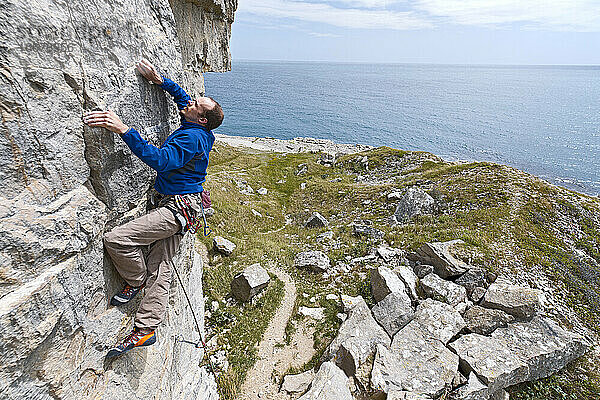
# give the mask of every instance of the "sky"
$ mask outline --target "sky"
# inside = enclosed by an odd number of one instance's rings
[[[342,62],[472,64],[535,64],[600,65],[600,0],[239,0],[232,31],[231,46],[233,60],[337,61]]]

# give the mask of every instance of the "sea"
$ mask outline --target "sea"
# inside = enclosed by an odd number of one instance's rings
[[[234,61],[230,73],[205,73],[206,95],[214,97],[222,106],[225,112],[224,123],[214,132],[231,135],[281,138],[310,137],[329,139],[341,143],[355,143],[431,152],[450,161],[489,161],[513,166],[558,185],[594,196],[600,195],[600,66],[528,66],[336,63],[328,62]]]

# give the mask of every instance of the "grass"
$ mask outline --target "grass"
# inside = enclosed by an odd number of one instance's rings
[[[489,163],[450,164],[428,153],[399,151],[384,147],[341,157],[334,167],[324,167],[316,162],[318,155],[308,153],[284,155],[235,149],[225,145],[217,145],[212,153],[207,185],[217,211],[210,222],[216,235],[224,236],[238,245],[230,258],[210,253],[211,262],[204,275],[204,289],[209,301],[218,300],[221,306],[209,321],[215,328],[219,346],[228,349],[229,369],[220,375],[218,383],[223,399],[233,399],[256,358],[256,346],[283,296],[283,283],[274,278],[265,294],[256,303],[239,305],[228,300],[229,284],[234,275],[248,265],[259,262],[265,266],[283,268],[293,277],[298,292],[293,317],[286,328],[286,336],[290,338],[300,317],[294,314],[300,306],[325,308],[326,319],[317,322],[314,336],[316,353],[312,360],[303,367],[288,372],[300,372],[318,364],[329,343],[335,336],[340,324],[336,302],[325,298],[326,294],[362,295],[369,302],[368,266],[360,263],[349,266],[346,272],[331,276],[296,270],[292,266],[295,253],[304,250],[324,250],[335,266],[368,253],[375,243],[352,236],[350,224],[365,220],[384,232],[386,241],[393,246],[412,252],[425,241],[464,240],[460,255],[471,263],[499,273],[515,274],[535,287],[540,281],[550,280],[555,287],[558,298],[594,334],[600,334],[600,230],[600,203],[598,199],[557,188],[512,168]],[[561,399],[589,399],[588,393],[600,393],[598,366],[583,359],[553,377],[513,389],[513,395],[520,399],[554,398]],[[434,214],[416,217],[408,224],[392,226],[388,223],[396,204],[387,201],[386,193],[416,185],[433,195],[439,208]],[[313,211],[318,211],[330,221],[330,227],[321,229],[304,229],[303,223]],[[254,189],[265,187],[268,195],[242,194],[238,188],[243,181]],[[316,242],[316,236],[328,230],[334,231],[334,242]],[[297,176],[299,164],[306,164],[307,172]],[[569,326],[573,321],[566,317],[561,323]],[[560,390],[572,397],[556,397]],[[210,249],[211,239],[202,238]],[[573,379],[573,371],[579,371],[578,379]]]

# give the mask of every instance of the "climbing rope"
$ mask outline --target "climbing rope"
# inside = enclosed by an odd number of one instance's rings
[[[215,369],[212,363],[211,357],[209,356],[207,351],[206,344],[202,336],[201,330],[193,307],[184,286],[178,271],[173,262],[172,263],[176,276],[186,299],[189,307],[191,311],[196,328],[199,335],[199,341],[195,344],[196,348],[202,347],[204,351],[204,355],[208,360],[209,365],[211,371],[215,378],[217,378]]]

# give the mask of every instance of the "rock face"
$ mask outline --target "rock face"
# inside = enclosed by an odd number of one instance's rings
[[[588,346],[582,337],[564,330],[551,320],[536,317],[530,322],[513,323],[504,328],[497,328],[490,337],[474,334],[469,334],[461,337],[448,345],[460,357],[463,368],[469,371],[473,371],[488,387],[490,393],[494,393],[499,390],[515,384],[547,377],[565,367],[568,363],[584,354]]]
[[[270,280],[268,272],[257,263],[246,268],[234,277],[231,283],[231,292],[234,297],[240,301],[244,302],[249,300],[265,288],[268,284]]]
[[[103,251],[102,232],[145,212],[146,192],[155,174],[133,155],[118,136],[105,130],[82,125],[82,112],[109,107],[116,111],[125,123],[138,129],[152,144],[160,144],[178,123],[178,115],[170,96],[135,74],[133,64],[144,55],[163,72],[194,94],[204,93],[202,76],[197,72],[229,70],[230,62],[228,43],[236,0],[195,2],[166,0],[116,2],[108,0],[69,2],[6,0],[0,14],[0,34],[3,43],[0,60],[0,112],[2,116],[0,147],[0,258],[3,269],[0,284],[0,393],[7,399],[38,398],[215,398],[214,382],[198,363],[203,353],[186,343],[174,342],[172,338],[184,328],[192,341],[197,339],[192,317],[177,281],[173,279],[170,303],[155,345],[104,364],[106,350],[127,333],[137,302],[123,309],[108,307],[108,300],[122,283]],[[201,292],[202,259],[194,256],[192,236],[183,241],[176,263],[202,325],[204,308]]]

